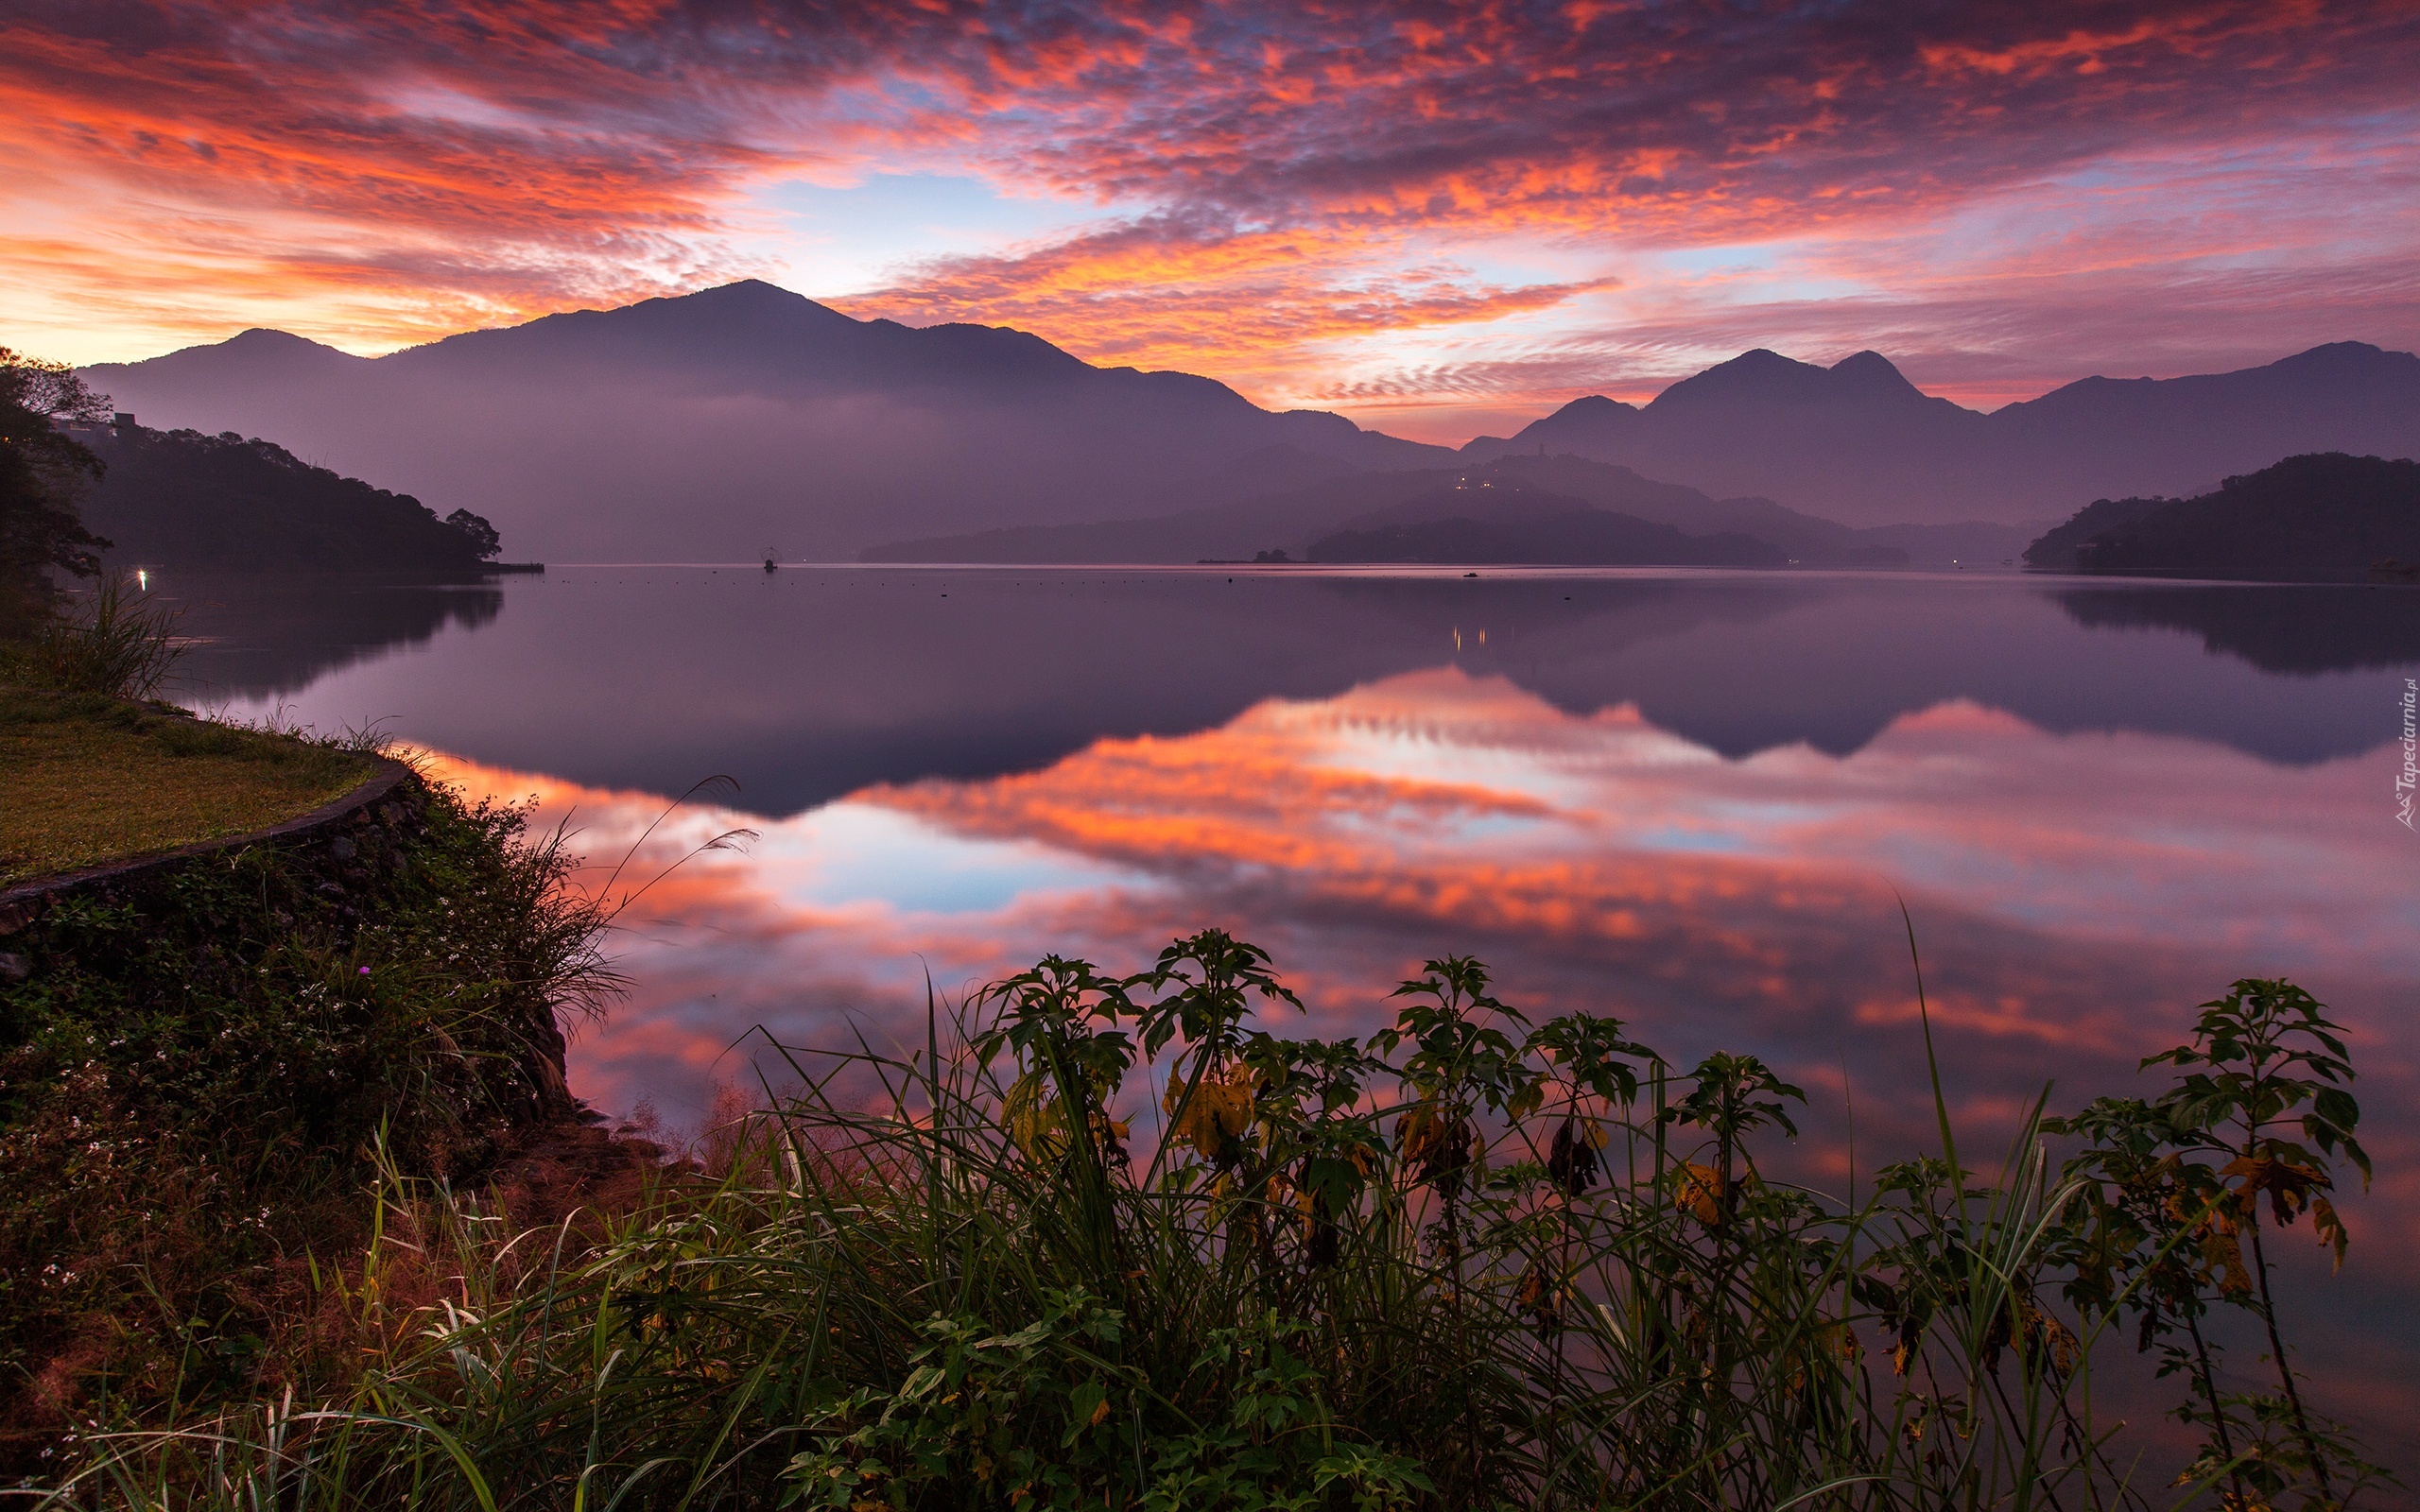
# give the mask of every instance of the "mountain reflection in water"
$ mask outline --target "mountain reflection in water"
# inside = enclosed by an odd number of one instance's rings
[[[2398,589],[2062,588],[2014,578],[1649,574],[1335,576],[1130,571],[724,570],[611,567],[564,569],[500,589],[181,584],[189,632],[213,638],[188,672],[240,708],[293,707],[325,726],[375,718],[437,746],[596,784],[677,792],[710,772],[734,775],[757,812],[792,814],[874,782],[994,776],[1045,765],[1104,737],[1185,733],[1221,725],[1266,697],[1327,697],[1371,680],[1444,662],[1502,676],[1578,716],[1632,703],[1658,726],[1730,758],[1800,743],[1838,755],[1855,752],[1902,714],[1964,696],[2056,731],[2136,730],[2193,735],[2281,762],[2318,762],[2372,748],[2385,736],[2373,680],[2333,674],[2418,657],[2407,623],[2420,619],[2420,593]],[[2282,637],[2297,679],[2264,676]],[[420,654],[380,662],[369,650],[410,644]],[[477,634],[426,639],[448,620]],[[2192,633],[2123,633],[2154,624]]]
[[[574,1089],[617,1113],[647,1097],[680,1123],[762,1057],[752,1028],[797,1046],[922,1039],[925,975],[951,995],[1055,950],[1131,971],[1173,935],[1215,923],[1268,945],[1309,1005],[1309,1032],[1364,1035],[1383,1020],[1386,988],[1440,952],[1482,955],[1516,1005],[1609,1010],[1682,1064],[1716,1047],[1760,1054],[1810,1092],[1805,1137],[1775,1167],[1827,1188],[1929,1143],[1931,1115],[1899,898],[1918,928],[1946,1085],[1965,1147],[1988,1163],[2047,1082],[2058,1107],[2139,1087],[2135,1062],[2187,1035],[2194,1005],[2243,974],[2293,976],[2350,1025],[2377,1187],[2344,1196],[2355,1249],[2308,1343],[2337,1408],[2371,1425],[2420,1419],[2420,1291],[2406,1259],[2420,1244],[2419,840],[2394,820],[2402,687],[2420,663],[2405,589],[2273,590],[1900,575],[1314,575],[621,567],[557,570],[431,633],[464,599],[271,609],[178,583],[216,659],[262,690],[235,707],[335,727],[382,717],[473,792],[541,798],[540,822],[569,815],[600,872],[700,777],[735,776],[734,806],[676,813],[623,873],[645,880],[726,828],[761,832],[747,852],[700,854],[646,893],[618,942],[632,998],[574,1044]],[[359,658],[298,688],[282,668],[336,667],[332,646]],[[2283,1263],[2321,1279],[2317,1248],[2289,1242]],[[360,654],[377,624],[411,655]]]
[[[153,574],[170,581],[162,593],[182,610],[178,629],[192,640],[177,671],[180,695],[205,707],[228,699],[259,700],[301,691],[323,677],[400,649],[424,645],[447,626],[474,631],[493,622],[503,607],[504,592],[493,583],[436,584],[418,579],[297,575],[199,576],[189,584],[180,575]]]
[[[762,832],[746,855],[698,855],[648,892],[623,945],[634,999],[574,1046],[574,1084],[609,1108],[641,1098],[692,1118],[716,1080],[787,1074],[751,1030],[789,1045],[911,1048],[922,1037],[925,972],[949,996],[1055,950],[1132,971],[1172,935],[1217,923],[1270,947],[1310,1007],[1279,1032],[1366,1035],[1385,1018],[1384,991],[1430,954],[1470,951],[1494,964],[1510,1001],[1541,1013],[1583,1005],[1627,1018],[1637,1035],[1684,1065],[1715,1047],[1763,1055],[1811,1093],[1804,1141],[1773,1165],[1837,1192],[1852,1168],[1914,1153],[1930,1140],[1931,1108],[1897,897],[1905,896],[1922,940],[1936,1040],[1962,1141],[1995,1160],[2022,1108],[2051,1081],[2059,1106],[2136,1087],[2135,1062],[2185,1037],[2194,1005],[2242,973],[2290,974],[2353,1027],[2379,1183],[2355,1209],[2357,1265],[2328,1285],[2327,1349],[2387,1382],[2413,1379],[2420,1329],[2420,1303],[2397,1257],[2420,1240],[2420,1044],[2403,1009],[2420,980],[2411,839],[2382,813],[2380,762],[2358,757],[2290,768],[2218,745],[2155,734],[2057,734],[1962,698],[1901,717],[1846,758],[1793,745],[1736,762],[1651,724],[1634,706],[1574,717],[1500,677],[1443,668],[1389,678],[1332,699],[1266,701],[1223,726],[1185,737],[1105,740],[1036,772],[883,786],[783,821],[716,810],[675,815],[625,872],[648,879],[707,836],[744,822]],[[546,814],[576,813],[590,855],[616,860],[666,802],[460,763],[451,772],[474,791],[542,794]],[[2289,1245],[2288,1264],[2325,1273],[2316,1252]]]
[[[2403,585],[2131,585],[2065,590],[2057,594],[2061,607],[2084,627],[2179,629],[2200,636],[2209,652],[2238,657],[2267,672],[2306,674],[2420,664],[2420,593]]]

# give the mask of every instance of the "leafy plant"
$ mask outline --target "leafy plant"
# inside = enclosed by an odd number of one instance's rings
[[[60,1490],[81,1504],[147,1504],[171,1485],[194,1505],[541,1507],[1173,1508],[2147,1508],[2154,1503],[2090,1412],[2096,1352],[2120,1318],[2160,1339],[2226,1293],[2223,1263],[2194,1226],[2256,1197],[2311,1212],[2316,1177],[2235,1162],[2353,1159],[2351,1106],[2318,1094],[2351,1074],[2317,1009],[2271,984],[2207,1010],[2187,1079],[2156,1102],[2099,1106],[2057,1126],[2092,1146],[2054,1167],[2037,1109],[1988,1181],[1941,1148],[1886,1166],[1857,1203],[1772,1178],[1759,1147],[1789,1133],[1802,1093],[1752,1056],[1714,1055],[1682,1074],[1605,1016],[1575,1010],[1530,1022],[1470,957],[1440,957],[1394,993],[1395,1022],[1368,1043],[1278,1038],[1266,1017],[1300,1007],[1262,951],[1213,930],[1177,942],[1131,976],[1054,955],[953,1007],[932,1002],[922,1052],[791,1057],[801,1092],[767,1100],[714,1175],[667,1179],[596,1241],[516,1278],[499,1260],[540,1237],[454,1243],[455,1289],[416,1310],[364,1309],[381,1343],[351,1399],[112,1439]],[[2367,1486],[2347,1445],[2316,1420],[2295,1450],[2339,1505]],[[388,1203],[419,1235],[467,1232],[462,1196],[405,1181]],[[2225,1464],[2188,1470],[2188,1486],[2233,1475],[2242,1507],[2269,1494],[2239,1436]]]
[[[2162,1348],[2162,1374],[2186,1374],[2198,1395],[2177,1414],[2209,1435],[2187,1479],[2224,1480],[2231,1502],[2248,1507],[2307,1484],[2314,1506],[2335,1507],[2380,1475],[2337,1428],[2308,1412],[2283,1334],[2262,1229],[2290,1227],[2308,1211],[2313,1231],[2342,1267],[2349,1237],[2332,1201],[2334,1160],[2343,1159],[2369,1183],[2372,1162],[2355,1136],[2360,1110],[2348,1087],[2355,1075],[2340,1030],[2308,991],[2281,979],[2242,979],[2223,997],[2202,1005],[2191,1041],[2144,1060],[2184,1073],[2155,1100],[2104,1098],[2054,1126],[2092,1142],[2067,1166],[2082,1181],[2067,1295],[2087,1305],[2123,1304],[2138,1318],[2138,1349]],[[2279,1387],[2274,1397],[2221,1392],[2215,1345],[2203,1326],[2212,1301],[2251,1312],[2261,1324]]]

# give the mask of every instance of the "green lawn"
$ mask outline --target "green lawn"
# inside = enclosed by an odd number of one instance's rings
[[[0,688],[0,885],[263,827],[302,814],[349,791],[371,776],[373,765],[359,754],[162,713],[148,707],[94,696],[65,696]]]

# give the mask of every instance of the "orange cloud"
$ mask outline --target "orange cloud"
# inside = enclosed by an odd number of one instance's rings
[[[1453,265],[1384,266],[1367,237],[1310,228],[1235,233],[1148,222],[1066,241],[1028,254],[939,259],[913,268],[909,281],[886,291],[834,301],[851,314],[920,325],[958,320],[1061,332],[1091,361],[1151,369],[1224,370],[1263,389],[1285,381],[1283,357],[1326,342],[1392,331],[1478,323],[1554,308],[1609,280],[1508,285],[1490,284]],[[1263,369],[1235,371],[1245,353],[1259,353]]]

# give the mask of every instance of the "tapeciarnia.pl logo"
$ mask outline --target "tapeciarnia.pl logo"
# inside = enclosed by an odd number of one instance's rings
[[[2398,810],[2397,819],[2409,830],[2420,833],[2414,826],[2414,805],[2415,786],[2420,784],[2420,679],[2407,678],[2405,691],[2400,701],[2402,718],[2401,732],[2402,763],[2394,782]]]

